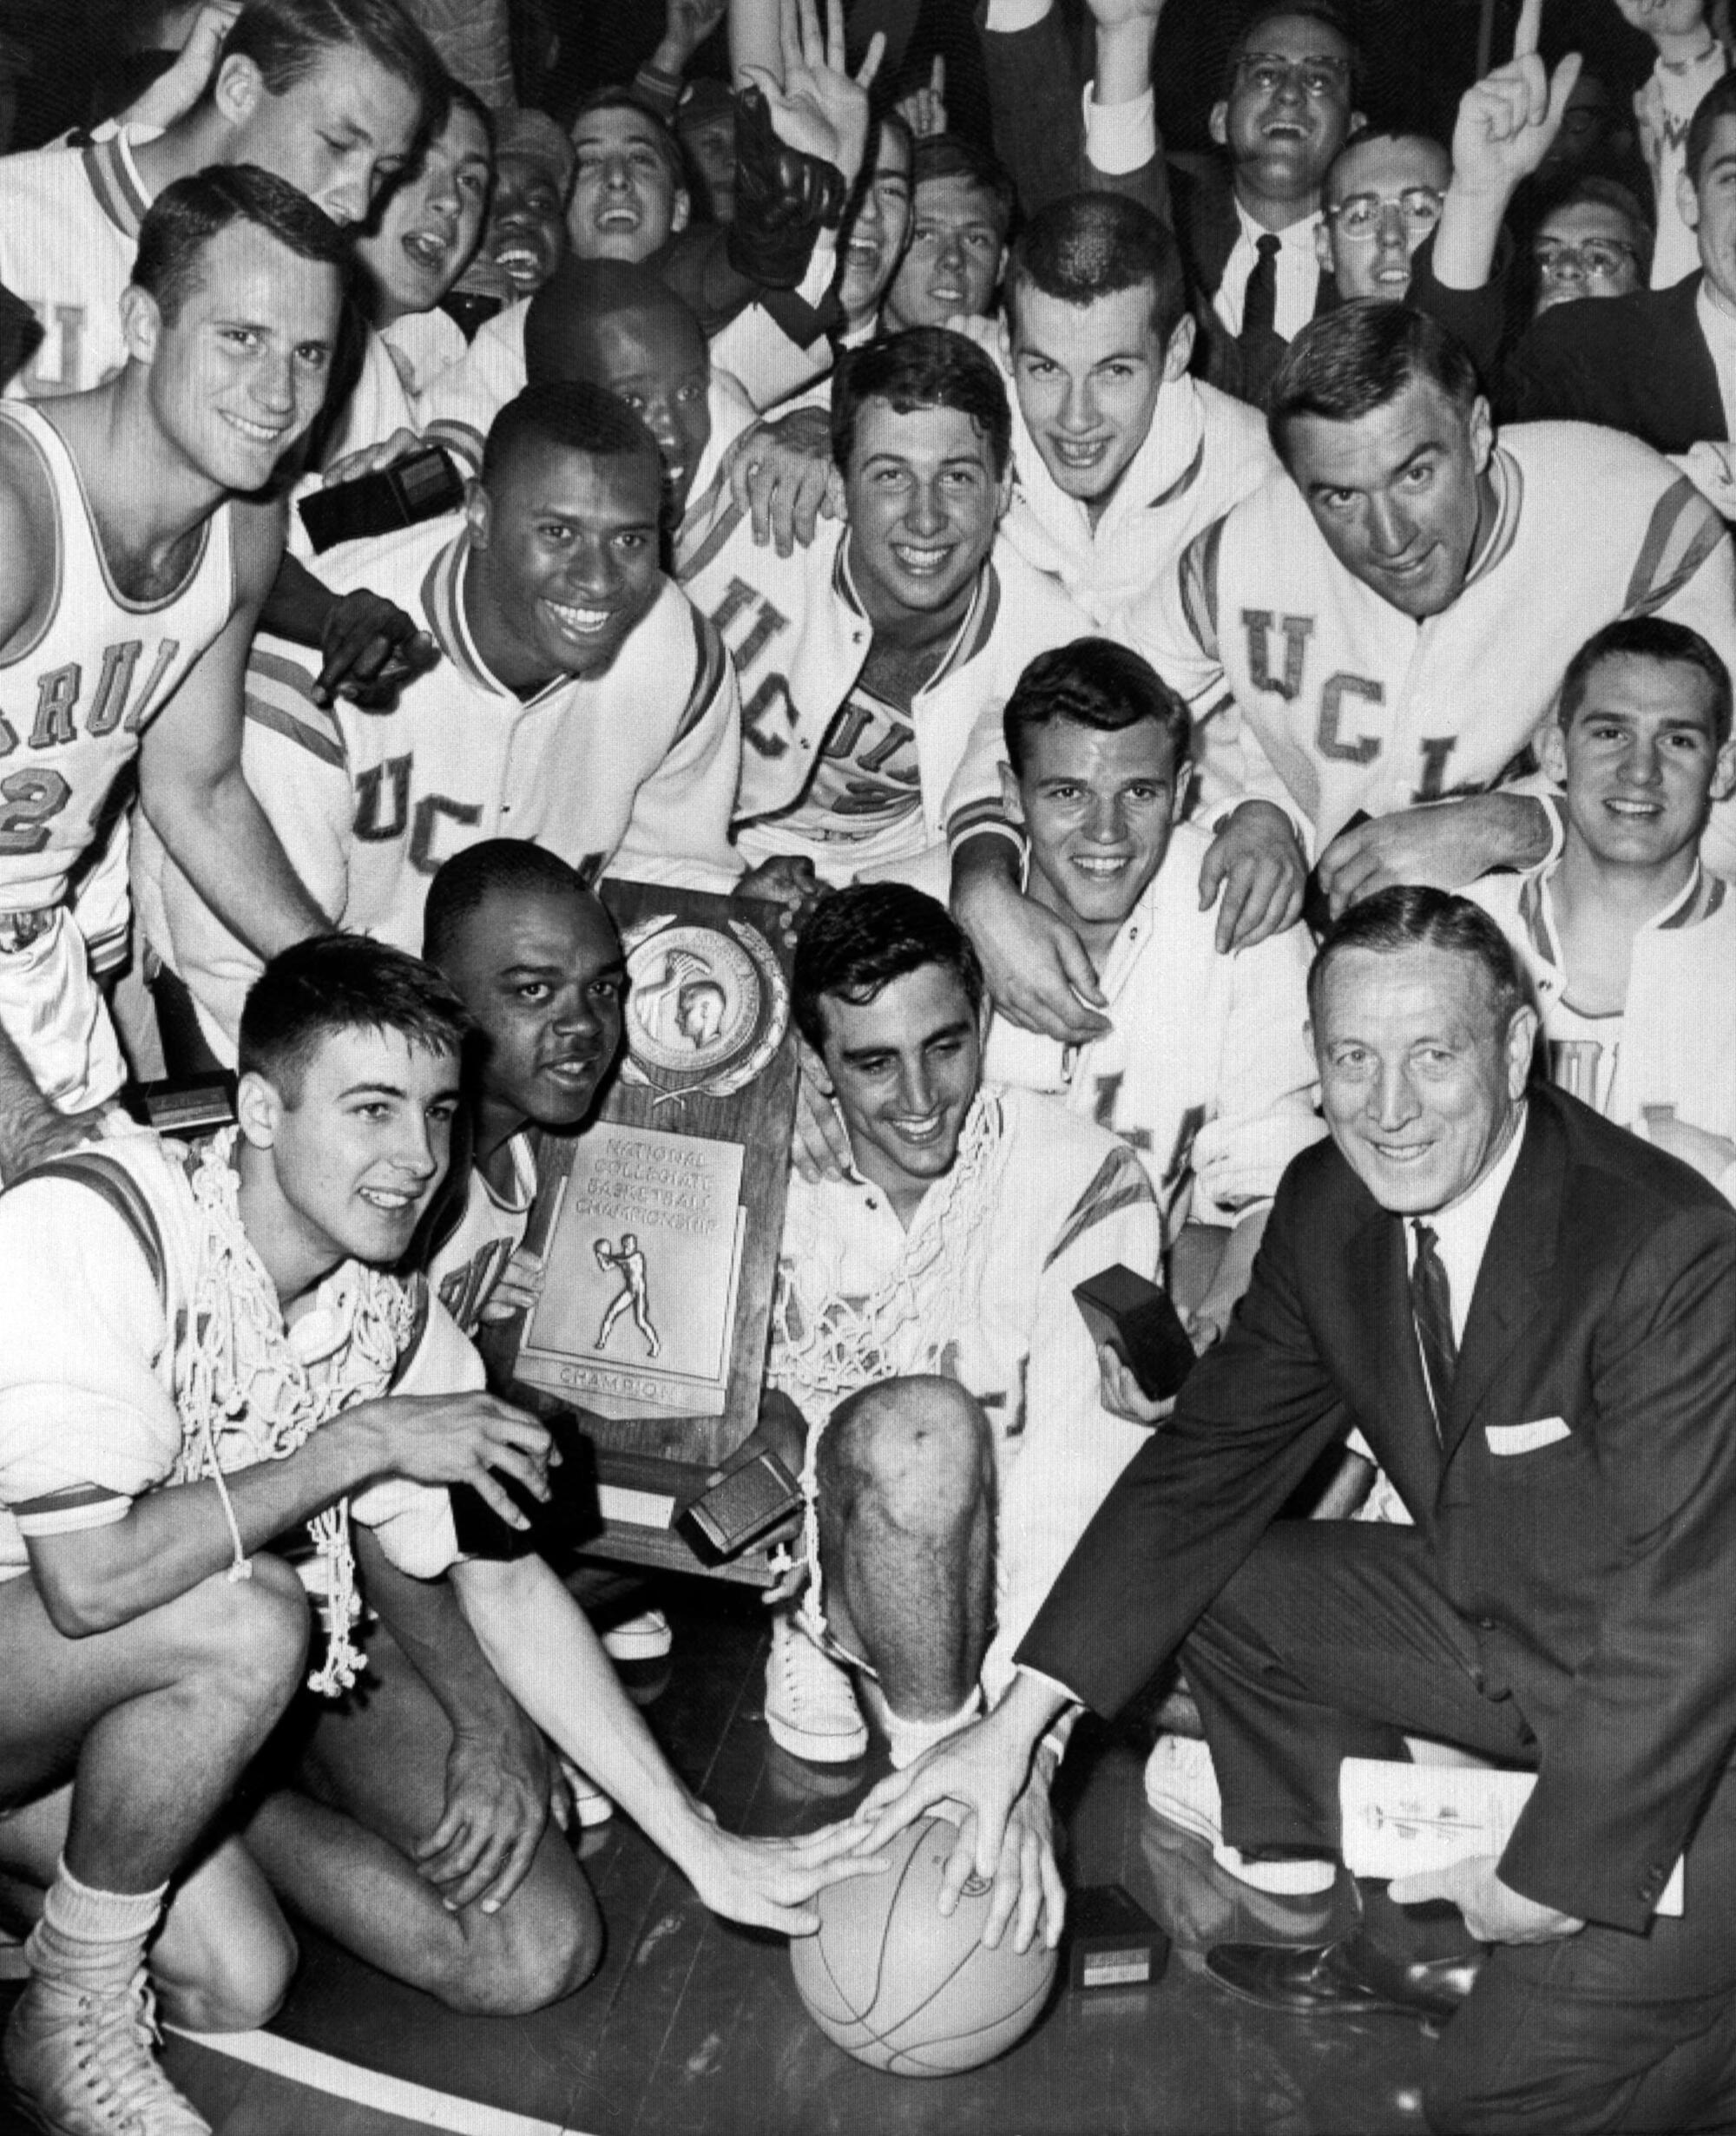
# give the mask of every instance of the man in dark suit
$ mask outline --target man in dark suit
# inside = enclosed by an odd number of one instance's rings
[[[1250,1288],[1230,1330],[1104,1502],[1017,1653],[1021,1673],[996,1712],[924,1767],[872,1837],[949,1796],[978,1816],[948,1871],[954,1893],[974,1864],[999,1877],[995,1933],[1013,1916],[1027,1937],[1037,1909],[1001,1836],[1036,1738],[1072,1698],[1113,1712],[1179,1644],[1219,1770],[1226,1837],[1249,1857],[1335,1853],[1341,1757],[1396,1755],[1404,1730],[1538,1769],[1536,1787],[1504,1852],[1397,1889],[1400,1899],[1450,1895],[1491,1953],[1437,2054],[1424,2104],[1437,2130],[1678,2129],[1728,2124],[1736,2109],[1736,1214],[1700,1175],[1546,1087],[1527,1088],[1536,1024],[1506,943],[1468,901],[1414,886],[1380,892],[1345,915],[1315,960],[1310,996],[1330,1140],[1299,1156],[1281,1183]],[[1408,1982],[1372,1976],[1362,1942],[1315,1948],[1220,1949],[1207,1964],[1226,1986],[1299,2014],[1402,2005]],[[1276,1520],[1312,1462],[1354,1423],[1411,1511],[1415,1528]],[[1654,1914],[1674,1861],[1687,1853],[1683,1917]]]
[[[1516,345],[1496,381],[1496,407],[1504,420],[1578,419],[1630,430],[1662,452],[1684,453],[1700,442],[1731,439],[1730,405],[1736,389],[1736,83],[1733,73],[1712,88],[1695,111],[1687,135],[1679,206],[1698,240],[1701,270],[1669,287],[1552,306],[1539,313]]]

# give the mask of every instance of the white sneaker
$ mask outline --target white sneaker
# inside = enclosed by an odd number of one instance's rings
[[[868,1732],[857,1703],[849,1671],[830,1660],[791,1616],[782,1613],[773,1619],[771,1648],[766,1666],[766,1720],[773,1740],[791,1754],[818,1763],[841,1764],[860,1758],[867,1749]]]
[[[157,2036],[149,1988],[142,1967],[128,1988],[94,1990],[36,1975],[19,1999],[6,2030],[3,2057],[18,2102],[36,2126],[55,2136],[211,2136],[210,2126],[168,2080],[155,2055]]]
[[[1147,1804],[1165,1820],[1207,1844],[1218,1866],[1253,1888],[1275,1896],[1312,1896],[1330,1890],[1336,1880],[1336,1865],[1329,1860],[1252,1861],[1223,1838],[1221,1798],[1208,1745],[1204,1740],[1165,1734],[1160,1737],[1145,1766],[1145,1791]]]
[[[602,1635],[602,1642],[607,1653],[616,1660],[650,1660],[669,1654],[673,1645],[673,1635],[667,1616],[659,1609],[646,1610],[615,1625]]]
[[[608,1822],[614,1815],[615,1803],[574,1763],[562,1753],[560,1763],[577,1822],[582,1828],[591,1829]]]

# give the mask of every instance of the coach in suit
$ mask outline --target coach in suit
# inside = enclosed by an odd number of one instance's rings
[[[1035,1920],[1020,1863],[998,1860],[1006,1804],[1022,1787],[1032,1744],[1070,1698],[1113,1712],[1181,1642],[1223,1790],[1225,1836],[1247,1857],[1335,1852],[1338,1762],[1345,1753],[1396,1756],[1405,1729],[1539,1769],[1537,1787],[1505,1851],[1395,1890],[1399,1899],[1450,1896],[1491,1954],[1439,2047],[1424,2093],[1436,2130],[1686,2129],[1736,2118],[1736,1786],[1727,1771],[1736,1719],[1736,1214],[1698,1174],[1528,1077],[1537,1025],[1505,944],[1466,900],[1412,887],[1383,891],[1347,913],[1315,960],[1310,996],[1330,1140],[1302,1153],[1280,1186],[1249,1291],[1230,1331],[1108,1495],[1018,1652],[1021,1673],[1003,1703],[918,1775],[884,1784],[879,1830],[950,1795],[978,1811],[977,1863],[1000,1877],[999,1919]],[[1318,1949],[1217,1949],[1207,1966],[1226,1986],[1299,2014],[1391,2006],[1351,1943]],[[1413,1514],[1415,1528],[1276,1519],[1314,1460],[1354,1423]],[[1687,1852],[1683,1917],[1654,1916],[1674,1861]]]
[[[1496,384],[1496,400],[1504,420],[1575,418],[1628,430],[1663,452],[1681,454],[1700,442],[1731,438],[1730,407],[1736,402],[1736,200],[1727,198],[1736,170],[1736,74],[1731,74],[1707,92],[1689,125],[1680,186],[1681,214],[1695,229],[1702,270],[1670,287],[1552,306],[1534,320],[1513,350]]]

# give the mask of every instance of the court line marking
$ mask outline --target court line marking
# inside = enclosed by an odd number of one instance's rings
[[[200,2047],[226,2055],[310,2088],[446,2133],[446,2136],[584,2136],[568,2124],[552,2122],[436,2091],[408,2080],[373,2071],[262,2030],[213,2035],[169,2027]]]

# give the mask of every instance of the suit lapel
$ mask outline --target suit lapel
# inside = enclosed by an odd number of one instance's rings
[[[1701,277],[1696,275],[1669,294],[1677,300],[1668,319],[1666,346],[1660,352],[1661,365],[1654,375],[1660,389],[1668,382],[1684,390],[1679,399],[1673,394],[1667,413],[1672,426],[1680,424],[1695,438],[1726,438],[1729,429],[1714,361],[1699,319],[1698,297]]]
[[[1534,1318],[1547,1276],[1556,1258],[1558,1222],[1565,1163],[1565,1147],[1561,1127],[1546,1101],[1535,1093],[1529,1106],[1523,1142],[1496,1215],[1469,1311],[1443,1432],[1443,1458],[1450,1462],[1507,1357]]]
[[[1432,1505],[1440,1475],[1439,1441],[1412,1318],[1404,1228],[1401,1219],[1378,1209],[1352,1237],[1348,1248],[1350,1296],[1359,1302],[1359,1317],[1378,1351],[1379,1459],[1412,1508]]]

